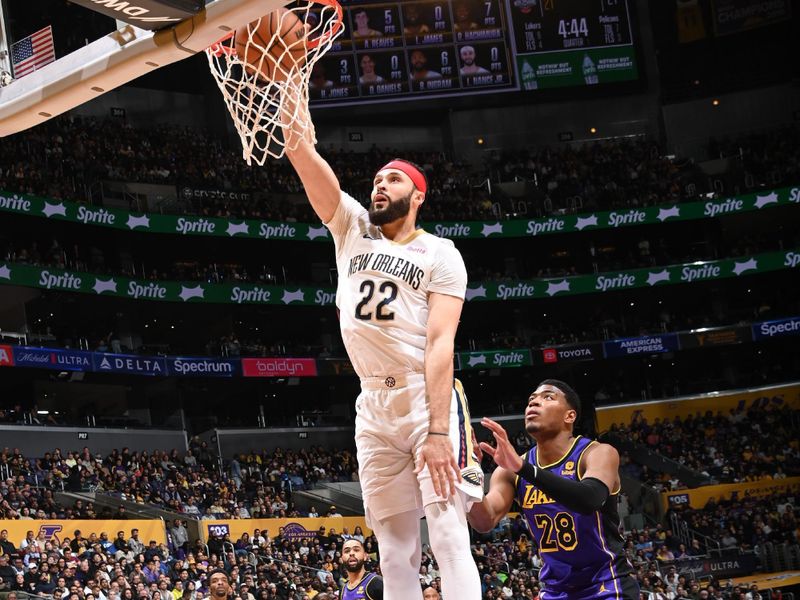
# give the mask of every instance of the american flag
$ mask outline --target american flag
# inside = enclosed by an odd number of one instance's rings
[[[11,46],[11,58],[14,78],[20,78],[55,60],[52,26],[48,26],[15,43]]]

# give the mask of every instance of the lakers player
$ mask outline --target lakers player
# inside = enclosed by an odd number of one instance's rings
[[[383,579],[376,574],[365,570],[366,553],[363,545],[358,539],[349,539],[343,543],[341,561],[347,573],[347,580],[341,589],[339,596],[340,600],[383,600]]]
[[[516,498],[538,544],[539,552],[544,564],[540,572],[541,600],[585,600],[592,599],[639,600],[639,590],[630,564],[624,554],[617,503],[620,486],[618,453],[612,446],[573,435],[573,426],[580,413],[580,399],[573,389],[564,382],[549,379],[542,382],[530,396],[525,413],[525,429],[537,442],[523,457],[518,456],[501,425],[485,417],[481,423],[491,431],[496,442],[496,449],[484,442],[479,449],[491,455],[499,467],[492,475],[490,489],[481,503],[473,505],[469,514],[470,523],[479,531],[490,531],[508,511]]]
[[[418,574],[421,555],[419,517],[426,516],[432,547],[441,570],[444,596],[461,600],[480,600],[481,591],[478,571],[471,555],[466,516],[467,505],[483,498],[482,473],[473,453],[469,415],[463,388],[453,376],[454,339],[463,304],[467,279],[463,258],[451,242],[416,228],[417,213],[425,200],[428,184],[423,169],[405,160],[392,160],[376,172],[368,211],[341,189],[333,170],[317,152],[308,134],[297,134],[286,125],[287,156],[300,177],[313,209],[333,234],[339,279],[336,299],[344,344],[361,384],[361,392],[356,401],[356,445],[366,518],[380,545],[385,599],[407,600],[411,589],[419,590]]]

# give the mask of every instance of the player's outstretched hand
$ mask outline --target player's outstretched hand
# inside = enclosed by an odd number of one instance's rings
[[[461,473],[452,450],[450,437],[442,435],[429,435],[426,439],[418,456],[415,474],[420,473],[427,463],[435,493],[439,496],[447,498],[456,494],[456,483],[462,481]]]
[[[480,443],[481,450],[491,456],[497,465],[505,469],[515,472],[522,468],[523,464],[522,458],[518,454],[508,438],[507,432],[500,424],[488,418],[484,418],[480,421],[483,426],[491,431],[496,442],[496,448],[485,442]]]

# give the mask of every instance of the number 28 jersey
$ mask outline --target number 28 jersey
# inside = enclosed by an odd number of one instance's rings
[[[590,514],[581,514],[570,510],[524,479],[517,477],[516,498],[537,544],[543,564],[539,578],[544,588],[540,596],[543,600],[638,600],[639,592],[634,579],[629,576],[633,569],[625,556],[620,529],[620,520],[617,508],[619,490],[614,491],[602,508]],[[525,460],[541,469],[548,470],[558,476],[573,480],[580,480],[581,459],[586,449],[596,442],[578,435],[564,456],[556,462],[548,465],[539,464],[536,446],[526,453]]]
[[[466,270],[462,257],[451,241],[430,234],[420,229],[404,240],[393,241],[384,237],[379,228],[371,224],[367,210],[348,194],[342,192],[340,202],[334,215],[327,224],[335,242],[338,283],[336,298],[343,340],[354,369],[360,377],[374,377],[423,371],[428,317],[428,295],[433,292],[464,298],[467,280]]]

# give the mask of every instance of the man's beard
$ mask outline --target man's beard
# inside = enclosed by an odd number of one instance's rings
[[[377,226],[381,226],[407,216],[410,210],[411,203],[412,191],[407,196],[394,200],[387,200],[388,207],[378,210],[374,206],[374,200],[368,211],[370,222]],[[389,197],[384,195],[387,199]]]
[[[347,571],[351,573],[357,573],[361,571],[365,563],[365,560],[358,560],[353,566],[349,563],[345,562],[344,566]]]

